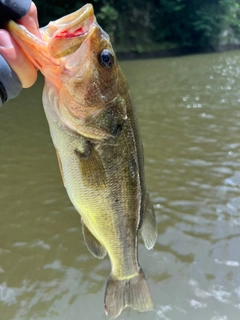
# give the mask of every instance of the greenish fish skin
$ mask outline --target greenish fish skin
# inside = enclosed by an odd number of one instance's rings
[[[106,314],[111,318],[116,318],[125,307],[129,306],[139,311],[151,310],[153,307],[150,293],[144,274],[139,265],[137,256],[138,230],[141,231],[145,246],[150,249],[154,246],[157,236],[155,214],[144,181],[144,169],[142,145],[133,102],[128,85],[114,53],[108,36],[96,22],[92,6],[88,4],[76,13],[58,20],[42,29],[42,40],[37,39],[26,30],[18,29],[16,25],[9,26],[9,30],[19,44],[45,76],[45,84],[43,94],[43,103],[53,142],[56,150],[64,185],[71,201],[81,216],[84,239],[89,250],[95,257],[102,258],[108,253],[112,268],[110,276],[107,282],[104,302]],[[82,29],[86,28],[84,34],[65,38],[59,35],[73,34]],[[101,61],[101,53],[110,57],[110,63]],[[28,33],[25,39],[24,34]]]

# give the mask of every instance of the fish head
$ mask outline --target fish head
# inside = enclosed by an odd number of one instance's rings
[[[119,96],[125,88],[125,79],[118,63],[108,35],[98,24],[94,15],[93,7],[91,4],[87,4],[77,11],[55,21],[51,22],[45,27],[41,28],[39,38],[32,34],[24,27],[12,21],[9,22],[7,28],[26,55],[36,68],[40,70],[46,79],[44,94],[51,103],[46,103],[47,107],[52,109],[58,116],[60,121],[71,130],[88,136],[89,132],[83,129],[86,122],[93,123],[92,119],[100,114],[112,101],[119,100]],[[126,117],[126,111],[121,103],[121,113],[123,118]]]

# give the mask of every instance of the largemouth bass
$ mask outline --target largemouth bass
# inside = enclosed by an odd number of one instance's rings
[[[107,282],[104,302],[106,314],[111,318],[117,317],[126,306],[141,311],[151,310],[153,306],[148,286],[137,259],[137,243],[138,230],[141,231],[145,246],[150,249],[154,246],[157,236],[155,214],[144,182],[143,151],[133,102],[127,82],[119,65],[108,36],[97,23],[91,4],[87,4],[79,10],[53,22],[40,29],[41,37],[37,38],[22,26],[10,21],[7,28],[22,49],[35,66],[41,71],[45,78],[45,84],[43,94],[43,105],[56,151],[63,182],[71,201],[81,216],[84,239],[89,250],[95,257],[102,258],[108,253],[112,268],[110,276]]]

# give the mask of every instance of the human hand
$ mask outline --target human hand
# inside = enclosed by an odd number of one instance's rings
[[[0,29],[0,90],[2,86],[5,89],[7,97],[4,102],[9,99],[14,97],[18,94],[22,87],[27,88],[33,85],[37,78],[37,71],[35,68],[22,51],[10,34],[4,29]],[[37,10],[35,4],[29,0],[17,1],[19,0],[0,0],[0,11],[3,7],[7,11],[9,19],[20,18],[16,22],[25,26],[29,31],[37,36],[40,36],[37,15]],[[21,19],[20,16],[26,12],[27,12]],[[18,12],[14,12],[17,6]],[[16,83],[19,78],[20,82]],[[2,95],[0,91],[0,98]]]

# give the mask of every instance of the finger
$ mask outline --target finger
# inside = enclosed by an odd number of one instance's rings
[[[5,59],[13,70],[17,75],[22,84],[22,88],[27,88],[33,85],[37,78],[37,71],[31,62],[27,58],[21,50],[15,41],[11,36],[6,30],[0,29],[0,53]]]
[[[24,17],[19,20],[18,19],[18,23],[24,26],[32,33],[38,37],[42,36],[41,35],[39,31],[39,26],[37,14],[37,10],[36,6],[32,1],[30,8],[28,12]]]

